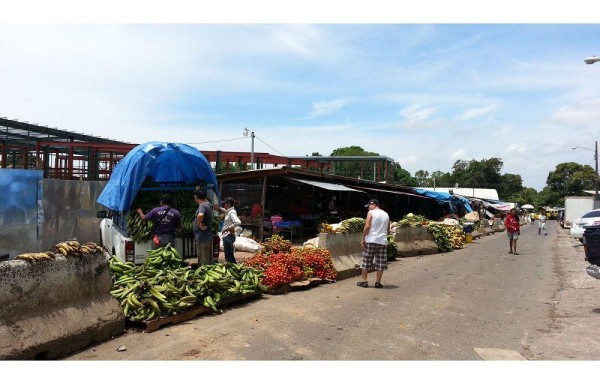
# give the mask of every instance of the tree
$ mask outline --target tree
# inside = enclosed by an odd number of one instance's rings
[[[334,170],[334,174],[371,180],[375,180],[374,173],[374,167],[377,163],[377,160],[369,161],[357,161],[355,162],[346,162],[342,163],[334,162],[333,166]],[[352,146],[335,149],[330,156],[380,156],[378,153],[366,151],[361,146]]]
[[[588,165],[583,165],[573,162],[569,162],[567,163],[561,163],[556,166],[555,170],[549,173],[546,183],[549,190],[560,196],[564,202],[564,196],[582,195],[585,189],[594,189],[594,181],[596,174],[593,168]]]
[[[501,176],[500,188],[497,188],[497,191],[500,197],[501,195],[503,200],[514,202],[518,202],[517,200],[518,196],[523,189],[522,182],[522,178],[520,175],[512,174],[507,173]]]
[[[410,172],[402,168],[399,163],[395,162],[393,165],[394,174],[393,172],[393,184],[399,184],[407,186],[416,187],[419,185],[417,179],[411,176]]]
[[[415,173],[415,178],[416,178],[418,182],[418,186],[423,186],[421,187],[428,186],[428,184],[429,172],[424,170],[420,170],[416,172]]]

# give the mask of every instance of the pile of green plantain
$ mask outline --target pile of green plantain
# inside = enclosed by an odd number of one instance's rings
[[[108,262],[112,277],[112,288],[110,293],[120,302],[126,318],[135,322],[152,320],[163,316],[181,313],[195,306],[202,305],[216,311],[224,299],[265,292],[267,288],[260,284],[263,272],[240,264],[227,263],[202,266],[194,270],[188,266],[182,266],[182,259],[174,247],[170,245],[150,251],[143,265],[136,265],[131,262],[121,262],[113,256]]]
[[[367,221],[363,218],[354,217],[342,221],[340,224],[340,228],[342,232],[351,233],[362,233],[366,222]]]

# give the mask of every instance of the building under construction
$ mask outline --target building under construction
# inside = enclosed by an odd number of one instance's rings
[[[0,168],[43,170],[44,178],[75,180],[107,180],[120,159],[138,144],[122,142],[95,136],[57,129],[0,117]],[[268,153],[211,151],[201,150],[203,154],[211,164],[217,174],[247,170],[271,168],[280,166],[297,167],[325,174],[329,174],[379,182],[390,181],[393,176],[393,159],[381,156],[315,156],[289,157],[273,155]]]

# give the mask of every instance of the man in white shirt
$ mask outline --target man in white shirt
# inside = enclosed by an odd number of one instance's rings
[[[380,208],[378,200],[372,198],[366,206],[369,210],[363,231],[363,239],[361,242],[363,249],[361,266],[362,272],[361,274],[362,280],[357,283],[357,286],[367,288],[368,284],[367,276],[369,271],[373,266],[376,271],[376,277],[375,288],[382,288],[381,280],[384,270],[387,269],[387,239],[390,229],[390,222],[388,214]]]
[[[538,225],[539,226],[538,231],[538,233],[540,236],[543,231],[545,236],[546,235],[547,235],[546,223],[546,219],[547,219],[544,211],[543,211],[540,213]]]

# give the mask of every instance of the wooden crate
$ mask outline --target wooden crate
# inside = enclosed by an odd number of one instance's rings
[[[143,326],[144,332],[149,333],[153,332],[166,325],[171,325],[190,320],[198,316],[209,313],[211,314],[220,312],[215,312],[210,308],[202,305],[198,305],[184,312],[174,315],[163,316],[156,319],[148,320],[137,323]],[[235,303],[242,302],[260,297],[262,292],[233,296],[224,298],[220,301],[217,307],[220,309]]]
[[[300,281],[296,281],[291,283],[275,287],[268,288],[267,293],[273,295],[286,293],[292,291],[306,289],[311,288],[311,287],[325,283],[332,283],[336,281],[334,280],[323,279],[317,278],[311,278],[309,279]]]
[[[154,319],[140,322],[145,327],[144,332],[149,333],[153,332],[157,330],[161,327],[167,325],[175,324],[190,320],[198,316],[209,313],[213,313],[212,309],[207,307],[201,306],[196,306],[186,311],[175,315],[164,316],[156,319]]]

